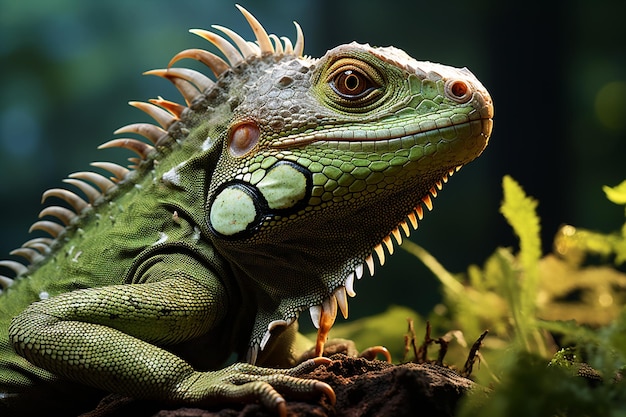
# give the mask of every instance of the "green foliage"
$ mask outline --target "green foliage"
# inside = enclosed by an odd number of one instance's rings
[[[555,253],[541,257],[540,224],[536,211],[537,202],[526,195],[521,187],[509,176],[503,179],[504,200],[500,209],[519,240],[519,251],[500,247],[490,256],[482,267],[470,266],[466,274],[452,275],[420,246],[407,242],[402,246],[423,261],[439,279],[443,286],[444,302],[435,311],[430,319],[440,331],[459,328],[469,340],[487,329],[491,330],[481,350],[482,365],[475,375],[478,382],[494,389],[487,394],[483,391],[469,397],[459,412],[463,416],[626,416],[626,383],[620,372],[626,367],[626,311],[623,306],[626,299],[626,276],[607,262],[612,256],[616,266],[626,262],[626,224],[618,232],[606,234],[565,226],[555,238]],[[611,202],[626,206],[626,181],[616,187],[605,187],[604,191]],[[595,264],[584,264],[590,258]]]

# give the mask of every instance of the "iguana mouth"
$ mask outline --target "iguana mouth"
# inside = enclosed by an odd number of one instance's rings
[[[412,230],[418,230],[419,222],[424,216],[424,208],[431,212],[433,205],[432,199],[437,197],[438,191],[442,190],[443,186],[453,174],[461,169],[461,164],[442,176],[421,200],[416,207],[407,214],[406,219],[401,221],[380,243],[372,248],[372,253],[365,258],[363,262],[347,274],[343,284],[334,289],[331,295],[323,300],[321,304],[309,306],[309,313],[313,324],[318,330],[315,350],[316,356],[322,356],[323,348],[329,332],[335,322],[338,310],[342,313],[343,318],[348,319],[348,297],[355,297],[354,282],[362,278],[366,266],[371,276],[375,274],[375,267],[374,252],[382,267],[386,261],[385,249],[391,256],[395,250],[394,239],[397,245],[402,245],[402,231],[408,239]],[[273,326],[269,326],[266,334],[268,338]]]
[[[271,143],[271,148],[281,149],[298,146],[302,146],[317,142],[345,142],[356,141],[363,142],[386,141],[395,140],[413,136],[425,135],[431,132],[474,124],[479,124],[484,136],[489,137],[493,120],[493,114],[487,112],[484,116],[473,119],[467,119],[461,122],[454,122],[450,120],[448,124],[444,125],[438,124],[434,121],[428,121],[417,124],[409,124],[405,127],[388,128],[381,125],[380,129],[365,130],[356,128],[351,130],[348,126],[342,125],[321,131],[316,131],[302,134],[302,133],[290,135]],[[484,108],[488,109],[489,105],[485,104]]]

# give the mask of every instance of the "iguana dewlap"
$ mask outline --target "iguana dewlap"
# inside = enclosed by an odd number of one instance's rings
[[[166,69],[148,72],[173,82],[185,101],[181,104],[161,99],[130,103],[152,117],[157,124],[137,123],[116,130],[117,137],[100,148],[125,147],[136,154],[129,168],[103,161],[91,164],[101,173],[75,172],[65,181],[78,191],[57,188],[46,191],[42,199],[58,201],[44,209],[31,229],[46,232],[11,253],[28,259],[27,266],[12,260],[0,262],[15,277],[0,276],[0,415],[23,415],[48,405],[25,399],[76,384],[129,396],[190,405],[205,405],[237,401],[258,401],[284,415],[284,396],[306,398],[319,393],[334,394],[327,384],[297,376],[329,360],[321,358],[293,367],[303,348],[295,321],[306,310],[319,330],[318,347],[322,345],[338,311],[348,316],[348,297],[355,297],[354,283],[367,269],[374,274],[374,253],[381,264],[423,215],[423,208],[432,209],[432,199],[455,171],[481,154],[492,130],[493,105],[488,92],[468,70],[415,60],[399,49],[353,43],[336,47],[317,60],[303,55],[304,38],[298,24],[296,42],[267,33],[253,16],[240,7],[257,39],[249,43],[228,28],[213,26],[215,32],[191,30],[220,49],[222,57],[203,49],[189,49],[176,54]],[[211,69],[211,77],[191,69],[172,66],[184,59],[196,59]],[[247,363],[224,364],[233,352]]]

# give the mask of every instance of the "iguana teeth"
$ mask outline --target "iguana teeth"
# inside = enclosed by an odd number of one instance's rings
[[[402,243],[402,236],[399,227],[401,226],[399,226],[392,230],[391,234],[395,239],[398,245],[401,245]]]
[[[120,165],[114,163],[108,162],[92,162],[90,165],[94,167],[102,169],[107,171],[114,175],[114,177],[110,177],[112,181],[117,182],[124,180],[129,171],[128,169]]]
[[[15,272],[17,276],[21,275],[27,272],[28,268],[24,265],[21,263],[15,261],[7,260],[0,260],[0,266],[10,269]]]
[[[431,211],[433,207],[432,201],[429,195],[426,195],[426,196],[422,198],[422,201],[429,211]]]
[[[244,16],[251,28],[257,39],[258,44],[263,54],[272,54],[275,52],[270,39],[267,33],[263,27],[255,17],[244,8],[241,6],[236,4],[236,6]]]
[[[56,238],[65,230],[64,226],[54,222],[43,220],[45,221],[37,221],[30,227],[29,232],[36,230],[41,230],[48,233],[55,238]]]
[[[360,264],[355,267],[355,271],[356,277],[357,279],[361,279],[363,275],[364,269],[364,268],[363,264]]]
[[[355,273],[353,272],[348,275],[348,276],[345,281],[344,285],[347,293],[350,297],[355,297],[356,293],[353,288],[354,287],[354,283]]]
[[[435,185],[438,190],[442,190],[443,186],[442,181],[437,181],[435,184]]]
[[[234,67],[244,62],[242,54],[231,44],[227,40],[220,36],[216,34],[206,30],[200,29],[190,29],[189,32],[201,37],[216,46],[224,55],[229,62],[230,66]]]
[[[171,124],[179,119],[176,118],[166,111],[152,104],[146,102],[134,101],[130,101],[128,104],[144,112],[154,119],[163,129],[168,129]]]
[[[88,181],[94,184],[100,189],[101,193],[105,193],[111,189],[115,187],[115,183],[100,174],[94,172],[84,171],[69,174],[68,177],[71,178],[75,178],[83,180]]]
[[[121,138],[117,139],[114,139],[104,143],[97,147],[101,149],[117,147],[124,148],[132,151],[136,153],[142,160],[146,160],[148,157],[155,149],[154,147],[144,142],[142,142],[136,139],[128,138]]]
[[[328,334],[336,319],[337,311],[337,297],[333,294],[322,302],[321,313],[318,322],[318,329],[315,350],[315,355],[318,357],[323,355],[324,345],[327,339]]]
[[[388,251],[390,255],[392,255],[394,251],[394,247],[393,242],[390,234],[383,239],[383,242]]]
[[[238,34],[230,29],[219,25],[212,25],[212,28],[216,29],[222,32],[230,38],[235,44],[239,49],[243,56],[247,59],[252,57],[257,56],[256,51],[249,45],[247,41]]]
[[[60,220],[66,226],[68,226],[72,220],[78,215],[70,210],[64,207],[58,206],[50,206],[45,208],[40,212],[38,217],[41,218],[47,216],[51,216],[56,218]]]
[[[407,216],[408,219],[413,229],[416,230],[418,227],[418,222],[416,216],[414,212],[410,212]]]
[[[127,125],[123,126],[114,131],[114,135],[129,133],[134,133],[139,135],[149,140],[152,144],[156,144],[163,136],[167,135],[167,131],[156,125],[149,123],[134,123]]]
[[[437,189],[434,187],[432,187],[429,191],[432,196],[433,197],[437,197]]]
[[[246,354],[246,362],[247,362],[253,365],[256,364],[259,348],[257,345],[252,345],[254,346],[250,346]]]
[[[80,197],[74,193],[65,189],[58,188],[54,188],[45,191],[42,195],[41,203],[42,203],[50,197],[56,197],[66,202],[73,208],[76,213],[80,213],[90,205]]]
[[[415,208],[415,212],[418,218],[418,220],[422,220],[424,216],[424,214],[422,206],[420,205]],[[417,228],[416,226],[415,228]]]
[[[342,286],[340,286],[335,290],[334,295],[336,298],[337,304],[345,320],[348,318],[348,302],[346,294],[346,287]]]
[[[375,275],[374,274],[374,262],[372,254],[370,254],[365,260],[366,265],[367,265],[371,276]]]
[[[61,180],[65,183],[70,184],[76,187],[85,194],[90,204],[92,204],[99,199],[102,195],[98,190],[89,184],[83,181],[77,179],[69,178]]]
[[[31,264],[35,263],[44,258],[39,252],[34,249],[22,247],[12,250],[9,255],[20,256],[24,258]]]
[[[181,51],[172,58],[168,64],[168,68],[180,60],[186,58],[193,59],[206,65],[213,73],[217,78],[231,66],[218,56],[208,51],[201,49],[196,49],[194,48]]]
[[[322,306],[320,305],[314,305],[316,306],[311,306],[309,307],[309,311],[313,325],[318,329],[319,329],[320,323],[320,319],[322,311]]]
[[[402,229],[404,233],[407,238],[410,237],[410,229],[406,221],[402,221],[400,224],[400,226]]]
[[[152,104],[156,105],[162,108],[171,113],[175,117],[179,118],[183,115],[181,114],[188,108],[178,103],[163,99],[161,96],[156,99],[149,99],[148,101]]]
[[[382,246],[382,244],[379,244],[374,247],[374,251],[378,257],[380,265],[383,266],[385,262],[385,255],[384,250]]]

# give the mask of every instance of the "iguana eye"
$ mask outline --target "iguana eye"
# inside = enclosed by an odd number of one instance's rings
[[[344,104],[349,105],[350,102],[361,104],[370,100],[377,96],[381,91],[383,80],[378,71],[368,64],[355,58],[343,58],[334,63],[329,69],[329,74],[326,81],[332,90]]]
[[[336,93],[347,99],[358,99],[370,92],[376,87],[370,78],[356,69],[345,69],[337,74],[331,81],[331,86]]]

